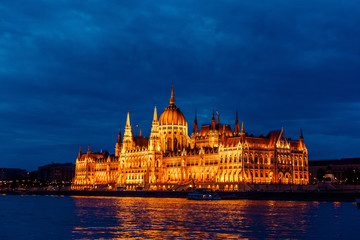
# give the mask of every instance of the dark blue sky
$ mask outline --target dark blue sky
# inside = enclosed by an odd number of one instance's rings
[[[138,124],[145,135],[149,135],[154,105],[157,104],[159,115],[169,103],[171,85],[174,84],[176,103],[186,117],[191,133],[195,110],[200,124],[210,123],[213,106],[219,112],[223,123],[234,124],[236,109],[248,133],[265,135],[271,130],[284,128],[286,136],[297,140],[302,127],[310,159],[320,159],[350,157],[360,157],[360,27],[360,1],[354,1],[251,1],[104,1],[100,0],[76,1],[71,0],[53,1],[24,1],[4,0],[0,5],[0,167],[16,167],[34,170],[38,166],[54,162],[74,162],[80,145],[84,152],[89,144],[93,152],[102,149],[113,152],[119,126],[124,129],[126,114],[129,109],[135,135],[139,132]]]

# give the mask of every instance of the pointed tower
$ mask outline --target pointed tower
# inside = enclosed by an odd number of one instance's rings
[[[217,128],[220,126],[217,127],[215,119],[215,112],[213,107],[213,112],[212,119],[210,127],[209,136],[209,146],[212,147],[217,147],[219,144],[219,134],[221,130],[221,129]]]
[[[121,150],[122,141],[121,138],[121,129],[119,128],[118,138],[115,148],[115,155],[116,157],[120,156]]]
[[[238,118],[238,112],[236,112],[236,118],[235,123],[234,134],[235,136],[239,136],[240,134],[240,130]]]
[[[129,112],[127,114],[127,118],[126,122],[124,135],[123,144],[122,143],[123,147],[122,150],[124,151],[132,149],[134,146],[133,135],[132,131],[132,127],[130,123],[130,119]]]
[[[214,109],[213,107],[213,111],[211,124],[211,128],[209,129],[214,130],[216,129],[215,114]]]
[[[170,105],[164,110],[160,116],[159,121],[159,131],[161,147],[161,150],[170,152],[177,151],[177,152],[190,144],[190,139],[188,136],[188,128],[187,123],[183,114],[179,108],[175,104],[174,92],[174,88],[172,86],[170,101]]]
[[[82,156],[81,147],[80,145],[78,156],[79,161],[81,157]]]
[[[153,118],[153,122],[157,122],[158,121],[157,116],[157,111],[156,106],[155,104]]]
[[[300,133],[299,144],[300,149],[303,150],[305,149],[304,139],[303,136],[302,129],[300,129]]]
[[[90,146],[88,145],[87,155],[91,154],[90,153]]]
[[[195,117],[194,121],[193,134],[197,134],[198,133],[198,129],[197,116],[195,111]]]
[[[154,111],[152,125],[150,137],[149,151],[150,150],[160,151],[160,146],[159,129],[159,124],[157,116],[157,109],[155,104]]]
[[[195,113],[195,117],[194,122],[193,131],[191,135],[190,142],[190,147],[193,149],[196,145],[196,137],[197,137],[199,133],[198,129],[197,116],[196,111]]]
[[[244,143],[246,138],[245,137],[244,124],[242,121],[241,133],[240,131],[241,142]]]

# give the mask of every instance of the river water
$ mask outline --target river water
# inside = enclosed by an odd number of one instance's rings
[[[184,199],[154,198],[83,197],[23,196],[1,195],[0,200],[0,239],[154,239],[360,239],[360,212],[354,203],[344,203],[283,201],[241,200],[207,201],[192,201]]]

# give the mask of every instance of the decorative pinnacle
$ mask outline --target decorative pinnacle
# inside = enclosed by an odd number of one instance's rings
[[[244,128],[244,124],[242,120],[242,124],[241,133],[245,133]]]
[[[175,100],[174,96],[173,85],[172,88],[170,101],[170,105],[174,105],[175,104]]]
[[[302,128],[300,131],[300,139],[304,139],[303,138]]]
[[[194,122],[193,133],[198,133],[198,128],[197,119],[197,115],[195,111],[195,118]]]
[[[130,126],[130,122],[129,111],[127,114],[126,126]]]
[[[154,112],[153,121],[157,121],[157,111],[156,106],[155,104]]]
[[[238,118],[238,112],[236,112],[236,117],[235,124],[234,133],[236,134],[240,133],[240,130]]]

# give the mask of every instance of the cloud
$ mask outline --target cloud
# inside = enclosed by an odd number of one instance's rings
[[[236,110],[249,133],[262,134],[284,126],[287,137],[297,138],[302,127],[312,159],[355,156],[360,154],[356,148],[349,148],[346,142],[351,141],[354,146],[360,142],[356,134],[358,127],[360,48],[358,42],[360,31],[356,24],[360,21],[357,11],[359,4],[356,0],[340,3],[336,1],[289,2],[277,1],[223,1],[219,2],[199,1],[89,1],[83,2],[65,1],[34,1],[24,2],[12,1],[1,3],[0,30],[0,123],[4,130],[0,132],[3,158],[0,165],[33,168],[51,161],[74,161],[79,145],[86,147],[87,143],[98,149],[113,148],[119,126],[124,127],[127,110],[131,112],[131,120],[140,126],[146,135],[150,132],[153,107],[157,103],[159,115],[168,104],[171,85],[174,84],[176,103],[184,113],[191,132],[194,114],[197,110],[199,124],[209,124],[213,107],[220,112],[222,122],[234,124]]]

